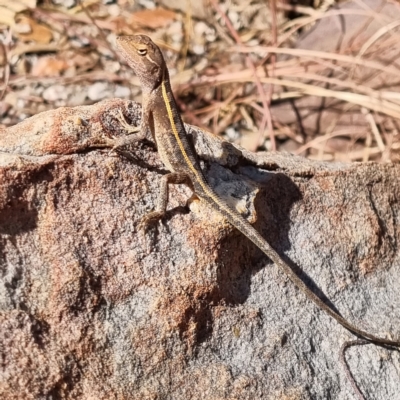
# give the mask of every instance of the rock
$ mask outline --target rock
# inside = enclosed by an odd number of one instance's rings
[[[256,247],[205,205],[194,201],[189,212],[184,206],[191,191],[181,186],[172,187],[168,214],[162,222],[145,233],[137,228],[141,217],[153,208],[159,192],[160,177],[165,171],[150,139],[120,154],[101,147],[103,138],[125,134],[116,117],[120,108],[130,124],[140,123],[140,107],[135,103],[113,99],[90,106],[60,109],[43,113],[0,132],[1,170],[0,213],[1,247],[0,270],[0,351],[2,359],[0,394],[1,399],[71,398],[75,399],[348,399],[355,395],[339,360],[341,344],[355,337],[307,300]],[[351,322],[373,333],[386,337],[399,338],[400,312],[399,222],[400,218],[400,166],[392,164],[331,164],[310,161],[283,153],[252,154],[192,127],[187,127],[204,162],[210,184],[249,219],[261,233],[317,294],[321,290]],[[366,398],[395,399],[400,390],[399,352],[370,345],[349,348],[346,354],[350,369]]]

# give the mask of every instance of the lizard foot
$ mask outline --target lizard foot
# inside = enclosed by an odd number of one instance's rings
[[[157,222],[164,216],[164,212],[156,211],[149,213],[143,217],[139,223],[138,227],[140,230],[144,230],[147,231],[150,225],[152,225]]]
[[[137,127],[129,125],[126,120],[123,114],[121,109],[119,109],[118,112],[117,119],[123,128],[129,133],[135,133],[140,131],[140,127]]]
[[[125,119],[122,113],[121,109],[118,110],[119,114],[116,117],[123,129],[125,129],[130,135],[122,136],[117,136],[119,137],[113,136],[110,137],[106,136],[102,136],[100,141],[99,146],[112,149],[110,151],[115,151],[120,149],[126,146],[135,144],[135,143],[144,139],[145,135],[141,131],[141,127],[135,127],[128,124]],[[132,135],[132,133],[139,133],[138,135]]]
[[[132,142],[125,137],[109,137],[103,136],[100,143],[101,147],[108,148],[111,150],[109,151],[115,151],[131,143]]]

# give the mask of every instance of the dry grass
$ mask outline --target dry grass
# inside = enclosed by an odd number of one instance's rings
[[[132,95],[123,87],[131,86],[134,100],[141,100],[134,75],[120,60],[114,49],[114,39],[117,34],[148,33],[162,46],[166,54],[179,104],[185,120],[235,141],[252,150],[261,149],[287,150],[310,158],[322,160],[398,162],[400,154],[400,97],[399,93],[400,69],[397,60],[400,23],[395,11],[386,12],[381,2],[373,10],[359,1],[357,7],[325,8],[295,7],[275,1],[248,4],[210,0],[209,6],[196,10],[189,7],[179,10],[158,9],[144,10],[128,1],[115,5],[107,6],[98,1],[87,1],[68,9],[46,2],[40,7],[32,0],[12,5],[0,5],[3,50],[1,61],[3,76],[1,111],[3,125],[11,125],[38,112],[64,105],[90,104],[105,97],[128,97]],[[331,21],[352,21],[351,29],[330,38],[328,33]],[[288,19],[289,12],[298,14],[295,18]],[[400,14],[400,6],[392,8]]]

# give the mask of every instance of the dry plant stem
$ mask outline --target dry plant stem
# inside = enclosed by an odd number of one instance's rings
[[[9,29],[7,33],[6,39],[3,42],[1,47],[2,47],[4,58],[4,60],[6,60],[4,76],[5,77],[4,81],[4,85],[0,96],[0,100],[2,100],[7,90],[9,84],[10,74],[9,53],[9,48],[12,38],[11,30]]]
[[[101,80],[112,82],[121,82],[121,77],[116,74],[103,71],[95,71],[83,74],[76,76],[66,77],[62,78],[58,77],[50,78],[25,77],[11,78],[9,80],[10,85],[26,85],[27,83],[38,82],[42,84],[54,84],[54,82],[61,85],[66,85],[74,83],[89,82],[95,82]],[[4,90],[4,86],[0,86],[0,90]]]
[[[247,62],[250,67],[252,71],[257,89],[260,94],[261,100],[263,104],[264,112],[264,116],[262,122],[261,122],[259,131],[262,133],[265,128],[265,123],[267,123],[270,138],[271,142],[271,149],[276,151],[276,143],[273,130],[271,113],[270,112],[270,105],[264,90],[257,73],[257,69],[254,64],[250,57],[246,57]],[[231,23],[228,17],[223,12],[220,8],[216,0],[211,0],[214,7],[224,20],[231,34],[234,38],[237,44],[242,45],[242,41]]]
[[[382,91],[375,90],[366,86],[357,86],[356,84],[338,80],[334,78],[329,78],[312,72],[321,72],[327,68],[336,69],[339,67],[329,64],[323,66],[325,67],[322,71],[320,67],[322,63],[320,59],[313,63],[311,61],[305,66],[294,64],[294,61],[278,63],[278,67],[276,70],[276,77],[281,77],[302,78],[310,80],[317,80],[328,83],[337,84],[344,88],[348,87],[355,91],[359,91],[379,99],[396,100],[400,100],[400,96],[398,92]],[[248,70],[236,72],[224,73],[210,77],[202,77],[192,81],[190,84],[185,84],[180,87],[180,90],[213,84],[223,84],[227,82],[245,80],[250,81],[251,75]],[[400,78],[399,70],[391,71],[398,78]],[[374,68],[368,61],[364,61],[364,66]],[[262,76],[266,76],[265,72],[260,69],[258,71]],[[325,53],[330,55],[330,58],[334,59],[335,55],[331,53]],[[382,70],[387,67],[378,66],[377,70]],[[286,53],[286,49],[279,49],[279,52]],[[309,72],[304,72],[305,68]],[[343,68],[339,70],[343,72]],[[289,51],[294,49],[288,49]],[[336,55],[338,57],[342,56]],[[388,71],[383,72],[388,73]]]
[[[390,32],[390,30],[394,29],[400,25],[400,21],[395,21],[390,24],[381,28],[364,43],[357,55],[356,57],[359,62],[362,62],[361,58],[372,44],[378,40],[382,36]],[[353,67],[353,68],[350,75],[350,79],[354,79],[353,78],[355,71],[355,67]],[[397,41],[398,43],[398,38]]]
[[[355,93],[351,93],[327,89],[289,80],[270,78],[262,78],[261,81],[267,83],[272,83],[284,86],[293,87],[302,90],[303,94],[312,95],[322,97],[330,97],[367,108],[387,115],[400,120],[400,106],[387,100],[381,100],[378,98],[372,98],[371,96],[367,96]]]
[[[178,99],[177,98],[177,102],[179,106],[179,107],[182,112],[188,119],[190,121],[196,125],[200,127],[204,127],[205,130],[205,125],[197,116],[198,113],[195,112],[196,110],[193,111],[188,108],[186,104]]]
[[[340,130],[333,133],[327,133],[324,135],[316,138],[308,142],[294,151],[293,150],[293,154],[300,155],[310,148],[314,148],[319,144],[327,141],[332,138],[339,136],[342,136],[357,135],[361,133],[364,133],[364,130],[360,131],[361,132],[357,131],[352,132],[347,129],[346,129],[342,131]]]
[[[366,86],[358,85],[354,82],[350,82],[342,80],[335,78],[325,77],[325,76],[312,73],[306,73],[301,73],[295,76],[298,78],[303,79],[309,81],[318,81],[323,83],[327,83],[329,84],[345,90],[347,89],[364,94],[377,98],[385,98],[385,94],[379,91],[377,91]],[[290,76],[284,75],[280,75],[283,77],[288,77]]]
[[[359,40],[360,36],[365,32],[370,24],[374,21],[378,21],[381,14],[380,13],[384,7],[386,2],[384,1],[380,2],[376,9],[373,9],[367,5],[364,1],[355,0],[356,4],[357,4],[363,9],[370,13],[369,17],[364,23],[360,25],[358,29],[353,33],[352,38],[349,39],[348,44],[348,48],[352,48],[354,43]],[[387,23],[382,21],[381,21],[383,25]]]
[[[218,117],[219,113],[214,113],[213,117],[212,118],[212,129],[215,134],[217,131],[218,121]],[[219,103],[221,100],[221,87],[217,87],[215,91],[215,98]]]
[[[274,91],[274,85],[269,85],[269,89],[267,95],[268,113],[264,114],[263,119],[267,119],[269,134],[270,132],[270,137],[274,138],[273,147],[271,146],[272,150],[276,150],[276,146],[274,134],[273,129],[272,118],[270,110],[270,106]],[[270,0],[271,16],[271,21],[272,27],[271,25],[272,46],[276,47],[277,43],[277,21],[276,0]],[[275,77],[276,55],[275,53],[271,55],[271,68],[270,77]],[[261,65],[265,64],[263,61]],[[255,150],[258,148],[254,148],[254,152]]]
[[[289,31],[279,39],[278,46],[279,46],[286,42],[295,32],[310,24],[311,24],[320,19],[327,18],[332,16],[351,15],[358,15],[375,18],[383,23],[387,23],[392,22],[388,18],[378,14],[370,11],[341,9],[342,10],[332,10],[325,12],[319,12],[312,16],[308,17],[297,18],[288,22],[281,27],[282,32],[289,29]],[[293,27],[292,29],[288,28]]]
[[[294,12],[298,14],[302,14],[310,16],[317,14],[318,14],[318,11],[310,7],[308,7],[297,5],[293,5],[282,2],[278,2],[277,6],[277,10],[280,10]]]
[[[55,11],[45,10],[40,8],[36,8],[32,10],[32,14],[36,16],[40,16],[41,19],[49,21],[50,20],[60,23],[64,26],[68,23],[65,34],[67,35],[67,30],[73,27],[73,23],[91,24],[91,20],[88,16],[81,14],[77,15],[72,13],[75,12],[70,10],[68,13],[63,13]],[[115,22],[111,20],[106,19],[104,20],[97,20],[96,23],[99,28],[111,31],[115,31]]]
[[[362,162],[368,162],[370,154],[370,150],[372,143],[372,136],[370,132],[367,132],[366,135],[365,145],[363,149],[363,153]]]
[[[348,341],[344,342],[340,350],[340,360],[342,363],[345,372],[347,377],[350,382],[351,385],[359,400],[366,400],[360,389],[359,389],[357,384],[352,374],[346,361],[345,354],[346,349],[352,346],[369,344],[369,342],[368,341],[357,339],[359,340]]]
[[[79,0],[79,4],[86,15],[87,15],[91,22],[97,29],[100,35],[103,40],[103,42],[108,49],[109,49],[116,59],[118,59],[118,55],[117,54],[110,44],[105,35],[103,31],[97,24],[96,20],[94,19],[89,11],[82,1],[83,0]]]
[[[232,90],[231,94],[222,101],[217,102],[215,101],[211,104],[202,108],[197,109],[193,111],[193,115],[201,114],[205,113],[214,112],[212,113],[218,112],[218,110],[227,106],[230,104],[234,103],[235,104],[243,102],[239,99],[235,99],[239,93],[242,89],[241,87],[236,87]]]
[[[400,21],[394,21],[386,26],[385,26],[378,30],[375,34],[370,37],[367,41],[361,48],[358,54],[357,53],[357,57],[359,60],[371,45],[375,42],[382,36],[388,33],[392,30],[399,26],[400,26]],[[398,41],[398,38],[395,39]]]
[[[279,54],[284,54],[302,57],[320,58],[331,59],[331,60],[344,62],[378,70],[392,75],[400,79],[400,73],[397,68],[383,65],[379,62],[366,60],[361,60],[355,56],[351,56],[335,53],[318,51],[314,50],[281,48],[270,46],[255,46],[250,48],[242,46],[239,46],[232,49],[232,51],[245,53],[250,52],[271,52]]]
[[[364,115],[365,114],[367,121],[369,124],[371,128],[371,130],[375,138],[375,140],[379,149],[383,152],[385,151],[385,145],[375,121],[371,113],[366,110],[362,109]]]
[[[187,11],[185,17],[185,22],[183,25],[184,30],[183,41],[180,52],[180,56],[181,62],[179,62],[178,67],[178,71],[181,72],[184,70],[186,64],[187,56],[188,51],[190,42],[190,33],[193,29],[192,18],[190,2],[188,2],[188,6]]]
[[[262,82],[270,83],[295,88],[300,91],[295,93],[297,98],[301,92],[304,95],[313,95],[325,97],[330,97],[350,103],[359,105],[390,116],[399,119],[400,117],[400,104],[396,101],[399,97],[398,93],[390,92],[383,92],[361,86],[356,88],[355,84],[351,84],[342,83],[338,80],[333,78],[322,78],[312,74],[298,74],[292,73],[292,77],[302,77],[306,79],[320,80],[321,82],[325,82],[350,88],[354,91],[358,90],[368,96],[357,93],[350,93],[345,91],[325,89],[320,87],[291,80],[268,78],[262,78]],[[240,72],[240,73],[225,74],[210,78],[203,78],[196,82],[193,82],[193,85],[197,86],[213,84],[215,85],[235,81],[251,81],[251,76],[247,73]],[[286,76],[281,73],[280,76]]]

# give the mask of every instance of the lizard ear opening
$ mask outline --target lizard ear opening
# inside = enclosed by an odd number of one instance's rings
[[[158,66],[154,66],[151,70],[151,74],[153,75],[157,75],[159,73],[160,67]]]

